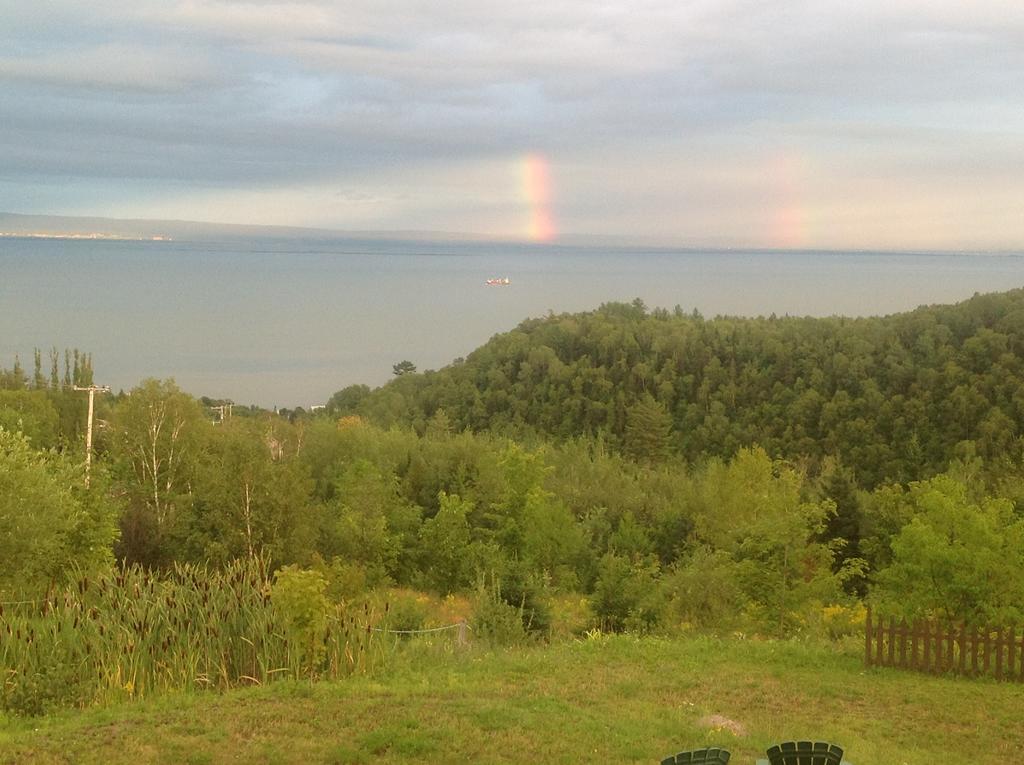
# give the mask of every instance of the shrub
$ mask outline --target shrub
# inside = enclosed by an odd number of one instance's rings
[[[530,570],[521,561],[510,565],[503,576],[498,577],[496,584],[492,573],[492,582],[497,593],[506,604],[517,609],[520,614],[524,631],[537,636],[548,636],[551,628],[551,615],[547,600],[547,584],[542,574]]]
[[[327,580],[319,571],[304,570],[296,566],[287,566],[277,572],[271,594],[271,600],[282,616],[289,639],[300,649],[302,662],[306,671],[311,675],[320,664],[324,653],[323,637],[327,628],[329,605],[326,596]]]
[[[661,620],[664,604],[661,593],[657,585],[657,564],[640,561],[634,562],[609,552],[602,559],[599,566],[599,573],[592,600],[593,610],[600,630],[613,632],[630,631],[647,632],[655,628]]]
[[[944,474],[928,481],[912,483],[906,492],[890,492],[883,496],[886,502],[911,509],[912,518],[891,542],[892,563],[880,572],[873,596],[883,611],[908,618],[937,616],[974,623],[1012,623],[1024,618],[1024,521],[1018,519],[1009,500],[986,498],[979,502],[972,501],[966,484]]]
[[[503,594],[500,580],[492,577],[489,582],[482,576],[477,585],[473,623],[474,637],[485,644],[505,646],[521,644],[526,641],[528,634],[524,626],[524,614],[522,606],[517,607],[509,603]]]
[[[737,625],[748,602],[736,579],[735,564],[727,552],[701,548],[683,565],[678,566],[663,579],[663,589],[668,602],[668,610],[678,622],[701,628],[731,629]]]
[[[863,634],[864,626],[866,619],[866,607],[858,602],[850,606],[838,604],[829,605],[822,608],[820,614],[822,630],[826,636],[832,640],[839,640],[850,636]]]
[[[0,708],[14,715],[25,716],[40,716],[60,708],[79,704],[87,694],[88,690],[86,683],[76,670],[51,654],[48,661],[37,666],[31,671],[23,671],[10,670],[3,683],[8,692],[0,694]]]
[[[389,592],[386,607],[386,617],[383,625],[385,629],[400,631],[412,631],[424,629],[429,615],[429,597],[409,590],[394,590]]]
[[[316,568],[324,574],[328,580],[327,595],[330,600],[351,602],[364,596],[367,590],[367,579],[365,567],[358,563],[344,560],[338,557],[333,557],[329,565],[319,561]]]
[[[554,639],[572,637],[579,637],[592,627],[594,618],[588,598],[577,593],[570,593],[561,595],[554,595],[549,599],[548,606],[551,616],[550,637]]]

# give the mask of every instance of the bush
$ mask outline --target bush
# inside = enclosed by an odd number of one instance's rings
[[[530,634],[537,636],[547,636],[551,629],[551,615],[547,600],[547,584],[542,574],[531,571],[520,561],[508,566],[505,575],[498,577],[495,585],[495,575],[492,574],[492,581],[498,594],[506,604],[518,610],[521,617],[523,629]]]
[[[524,625],[524,610],[522,606],[517,607],[507,602],[506,597],[503,593],[500,580],[492,577],[489,582],[482,577],[477,584],[473,623],[474,637],[485,644],[506,646],[523,644],[529,635]]]
[[[891,541],[892,563],[878,573],[873,598],[882,611],[909,619],[924,617],[939,617],[976,624],[1017,622],[1024,617],[1024,521],[1018,518],[1009,500],[990,498],[974,501],[965,483],[943,474],[927,481],[912,483],[907,491],[878,492],[879,502],[902,508],[912,518]]]
[[[657,564],[640,561],[633,562],[609,552],[602,559],[599,566],[599,573],[592,600],[592,604],[598,628],[604,631],[618,632],[625,631],[648,632],[655,628],[661,620],[664,607],[662,595],[657,585]]]
[[[346,561],[338,557],[331,559],[330,565],[321,564],[316,568],[327,576],[328,584],[327,595],[334,602],[340,601],[351,602],[360,598],[366,594],[367,588],[367,577],[365,567],[357,562]]]
[[[327,580],[319,571],[303,570],[296,566],[287,566],[277,572],[271,594],[271,600],[284,619],[289,639],[296,646],[300,647],[304,667],[311,675],[320,663],[325,649],[323,637],[327,627],[329,605],[326,596]]]
[[[855,635],[859,636],[863,634],[867,611],[862,603],[858,602],[850,606],[838,604],[829,605],[822,608],[820,614],[822,631],[830,639],[834,641]]]
[[[57,660],[51,660],[29,672],[10,670],[2,684],[6,687],[5,692],[0,694],[0,708],[11,714],[21,716],[41,716],[62,707],[79,705],[89,700],[87,696],[89,689],[77,672],[67,664]]]
[[[684,565],[679,566],[663,579],[663,590],[668,601],[668,610],[679,623],[701,628],[732,629],[737,625],[748,602],[736,579],[735,565],[728,553],[702,548]]]
[[[117,535],[116,511],[102,493],[103,471],[98,468],[94,471],[94,486],[92,490],[82,490],[80,467],[55,453],[34,451],[23,434],[9,432],[0,425],[0,530],[0,600],[17,600],[42,594],[50,584],[65,582],[70,572],[92,573],[106,570],[112,561],[110,549]]]
[[[549,599],[548,607],[551,614],[550,638],[555,639],[583,636],[592,626],[594,618],[588,598],[577,593],[562,594],[553,596]]]
[[[384,627],[389,630],[404,631],[412,631],[424,629],[429,615],[429,600],[427,596],[407,590],[395,590],[390,592],[385,611],[386,617]]]

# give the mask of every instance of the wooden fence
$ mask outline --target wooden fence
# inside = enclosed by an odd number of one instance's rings
[[[1010,680],[1024,682],[1024,629],[1019,637],[1014,627],[997,628],[919,620],[909,624],[904,620],[874,618],[869,608],[865,624],[865,662],[867,666],[895,667],[935,674],[950,673],[972,677],[989,676],[999,680]]]

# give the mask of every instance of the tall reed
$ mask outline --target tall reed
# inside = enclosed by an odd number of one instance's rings
[[[0,606],[0,707],[16,713],[37,714],[58,706],[82,706],[172,690],[224,689],[247,684],[262,684],[277,678],[335,678],[366,671],[382,659],[383,645],[369,628],[374,616],[367,607],[351,612],[341,605],[322,602],[318,607],[326,609],[320,626],[298,643],[287,615],[275,604],[266,566],[260,559],[243,559],[217,570],[195,565],[180,565],[160,574],[133,566],[94,578],[86,578],[34,605]]]

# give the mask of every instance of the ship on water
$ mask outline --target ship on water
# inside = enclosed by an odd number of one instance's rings
[[[500,277],[498,278],[490,278],[485,281],[485,286],[507,286],[511,283],[509,277]]]

